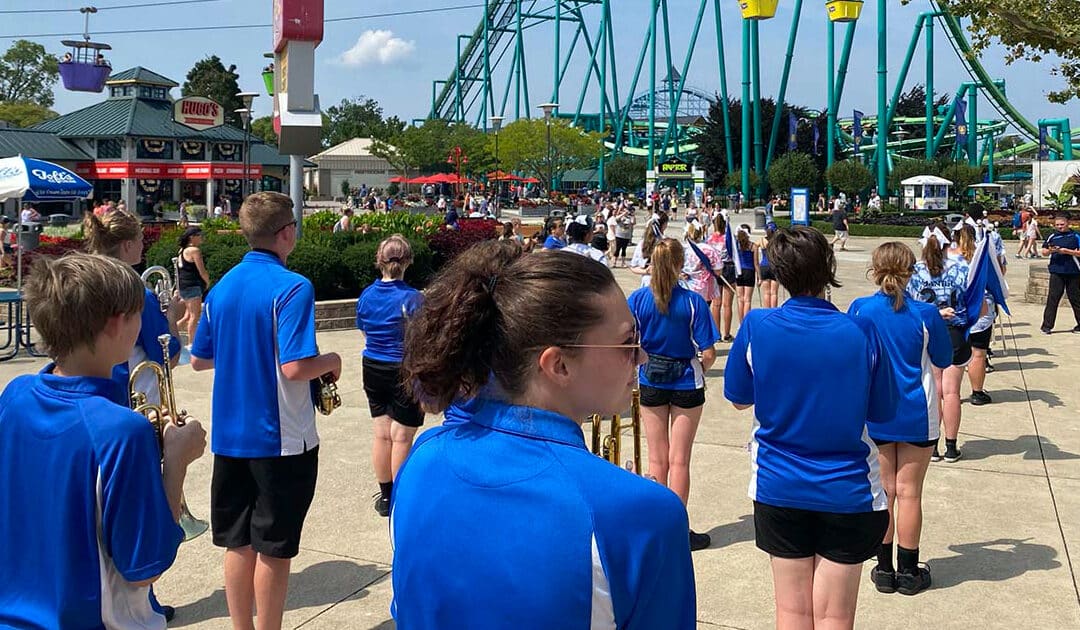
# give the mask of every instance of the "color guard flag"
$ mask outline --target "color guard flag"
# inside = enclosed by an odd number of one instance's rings
[[[955,114],[955,120],[956,146],[962,148],[966,148],[968,132],[968,126],[966,120],[966,100],[961,98],[957,100]]]
[[[794,111],[789,111],[788,119],[789,127],[789,145],[788,147],[789,151],[796,151],[798,147],[797,140],[797,119]]]
[[[819,141],[820,131],[818,121],[814,120],[812,124],[813,140],[813,155],[818,156],[819,154]]]
[[[854,118],[852,134],[853,135],[854,147],[857,155],[861,145],[863,135],[862,130],[862,121],[864,116],[863,112],[854,109]]]
[[[1009,289],[997,256],[991,252],[992,248],[991,239],[983,238],[977,245],[969,270],[964,300],[969,323],[969,329],[976,323],[982,310],[984,299],[988,293],[995,303],[1001,307],[1007,314],[1012,315],[1006,303]]]
[[[1039,137],[1038,160],[1046,160],[1049,156],[1049,150],[1047,138],[1047,128],[1043,126],[1040,126],[1039,133]]]
[[[737,241],[733,235],[730,218],[726,223],[724,241],[725,248],[728,254],[732,259],[735,267],[736,275],[741,275],[742,269],[739,253],[736,246]]]

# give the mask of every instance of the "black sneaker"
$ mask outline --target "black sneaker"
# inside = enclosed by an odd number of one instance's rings
[[[973,391],[971,395],[970,400],[971,404],[977,406],[985,405],[991,403],[992,401],[991,397],[983,391]]]
[[[931,458],[931,462],[939,462],[943,459],[936,445],[935,445]]]
[[[916,569],[916,573],[898,572],[896,575],[896,590],[902,594],[907,595],[914,595],[930,587],[932,582],[929,569],[925,564],[921,564]]]
[[[1051,333],[1051,329],[1043,328],[1041,328],[1041,333],[1045,335],[1050,335]]]
[[[1077,326],[1071,329],[1071,331],[1072,333],[1076,333],[1080,334],[1080,326]]]
[[[691,530],[689,532],[689,542],[691,551],[696,551],[708,548],[711,544],[711,539],[709,535],[702,533],[698,533]]]
[[[875,567],[871,570],[871,579],[878,591],[882,593],[895,593],[897,584],[896,581],[897,574],[893,571],[882,571]]]
[[[720,340],[723,342],[729,343],[733,341],[733,339],[734,339],[732,335],[726,335]]]
[[[954,463],[962,458],[962,454],[957,448],[949,449],[947,448],[945,453],[943,457],[944,461],[948,463]]]
[[[390,497],[384,497],[381,492],[377,492],[373,495],[374,503],[374,510],[382,517],[389,517],[390,513]]]
[[[164,617],[167,622],[172,621],[175,615],[175,609],[173,606],[161,605],[161,613]]]

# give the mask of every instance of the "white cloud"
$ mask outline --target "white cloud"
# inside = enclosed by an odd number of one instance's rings
[[[361,34],[355,44],[341,55],[338,61],[344,65],[358,67],[373,65],[389,65],[409,57],[415,51],[415,43],[396,36],[389,30],[367,30]]]

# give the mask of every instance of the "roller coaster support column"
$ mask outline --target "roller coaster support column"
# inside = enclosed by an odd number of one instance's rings
[[[554,47],[553,64],[554,68],[553,87],[550,103],[560,103],[560,93],[561,75],[560,71],[561,51],[561,32],[562,10],[563,4],[561,0],[555,0],[554,39]],[[601,108],[603,108],[603,98],[601,101]]]
[[[933,29],[934,19],[925,19],[924,23],[926,43],[925,51],[926,59],[926,74],[925,85],[926,95],[925,132],[926,144],[925,148],[927,160],[932,160],[934,156],[931,140],[935,136],[934,123],[935,106],[934,99],[934,42]]]
[[[1037,123],[1040,129],[1045,127],[1052,132],[1052,139],[1060,141],[1063,150],[1052,149],[1051,155],[1056,159],[1073,160],[1070,119],[1066,118],[1059,118],[1057,119],[1040,119]]]
[[[484,6],[484,17],[483,40],[484,49],[483,54],[484,76],[482,99],[482,108],[480,113],[483,129],[486,132],[488,128],[488,121],[489,117],[488,110],[489,100],[492,104],[492,111],[494,109],[491,86],[491,72],[489,55],[490,45],[490,31],[489,27],[490,23],[490,18],[489,9],[490,3],[485,1]],[[494,110],[490,114],[495,115]]]
[[[763,198],[765,189],[764,152],[762,126],[761,94],[759,21],[755,20],[751,22],[751,55],[753,90],[753,126],[754,148],[754,169],[757,174],[759,183],[758,196]]]
[[[601,49],[600,99],[600,132],[606,135],[607,119],[607,113],[606,109],[607,95],[608,50],[611,46],[610,37],[610,11],[609,0],[603,0],[602,7],[602,17],[599,42]],[[606,146],[601,142],[597,172],[599,190],[605,190],[605,162]],[[561,1],[556,3],[561,6]]]
[[[826,162],[827,168],[832,166],[835,160],[835,148],[837,112],[838,105],[835,93],[836,89],[835,60],[835,29],[833,21],[828,21],[827,26],[827,98],[828,105],[826,128]],[[833,194],[833,188],[830,183],[827,188],[827,194],[831,198]]]
[[[461,43],[462,35],[458,35],[456,39],[456,48],[457,52],[456,59],[456,63],[454,75],[455,81],[455,113],[454,120],[459,123],[463,121],[464,105],[462,101],[462,96],[461,73],[462,68],[461,55]]]
[[[656,79],[656,35],[658,3],[663,0],[651,0],[651,14],[649,31],[650,43],[650,74],[649,97],[649,152],[647,162],[647,170],[653,170],[655,165],[655,121]]]
[[[751,116],[749,103],[751,94],[750,85],[750,72],[751,68],[750,51],[750,40],[751,26],[749,20],[744,19],[742,26],[742,78],[741,113],[741,190],[745,200],[749,202],[751,195],[750,183],[751,153]]]
[[[790,27],[784,67],[777,99],[776,106],[764,168],[767,171],[771,163],[779,133],[786,96],[786,92],[801,13],[802,5],[802,0],[795,0],[791,27]]]
[[[878,122],[876,155],[877,165],[877,193],[887,199],[887,179],[888,175],[887,148],[888,129],[886,92],[887,76],[887,8],[888,0],[878,0],[878,22],[877,26],[878,48]]]
[[[720,94],[722,102],[726,163],[730,171],[734,163],[730,121],[729,98],[727,86],[726,66],[724,52],[725,48],[724,44],[720,4],[721,0],[714,0],[715,21],[719,68]]]

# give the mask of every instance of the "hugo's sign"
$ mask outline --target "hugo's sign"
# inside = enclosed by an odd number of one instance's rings
[[[185,97],[174,102],[174,121],[197,130],[204,130],[224,124],[224,109],[219,103],[204,97]]]

